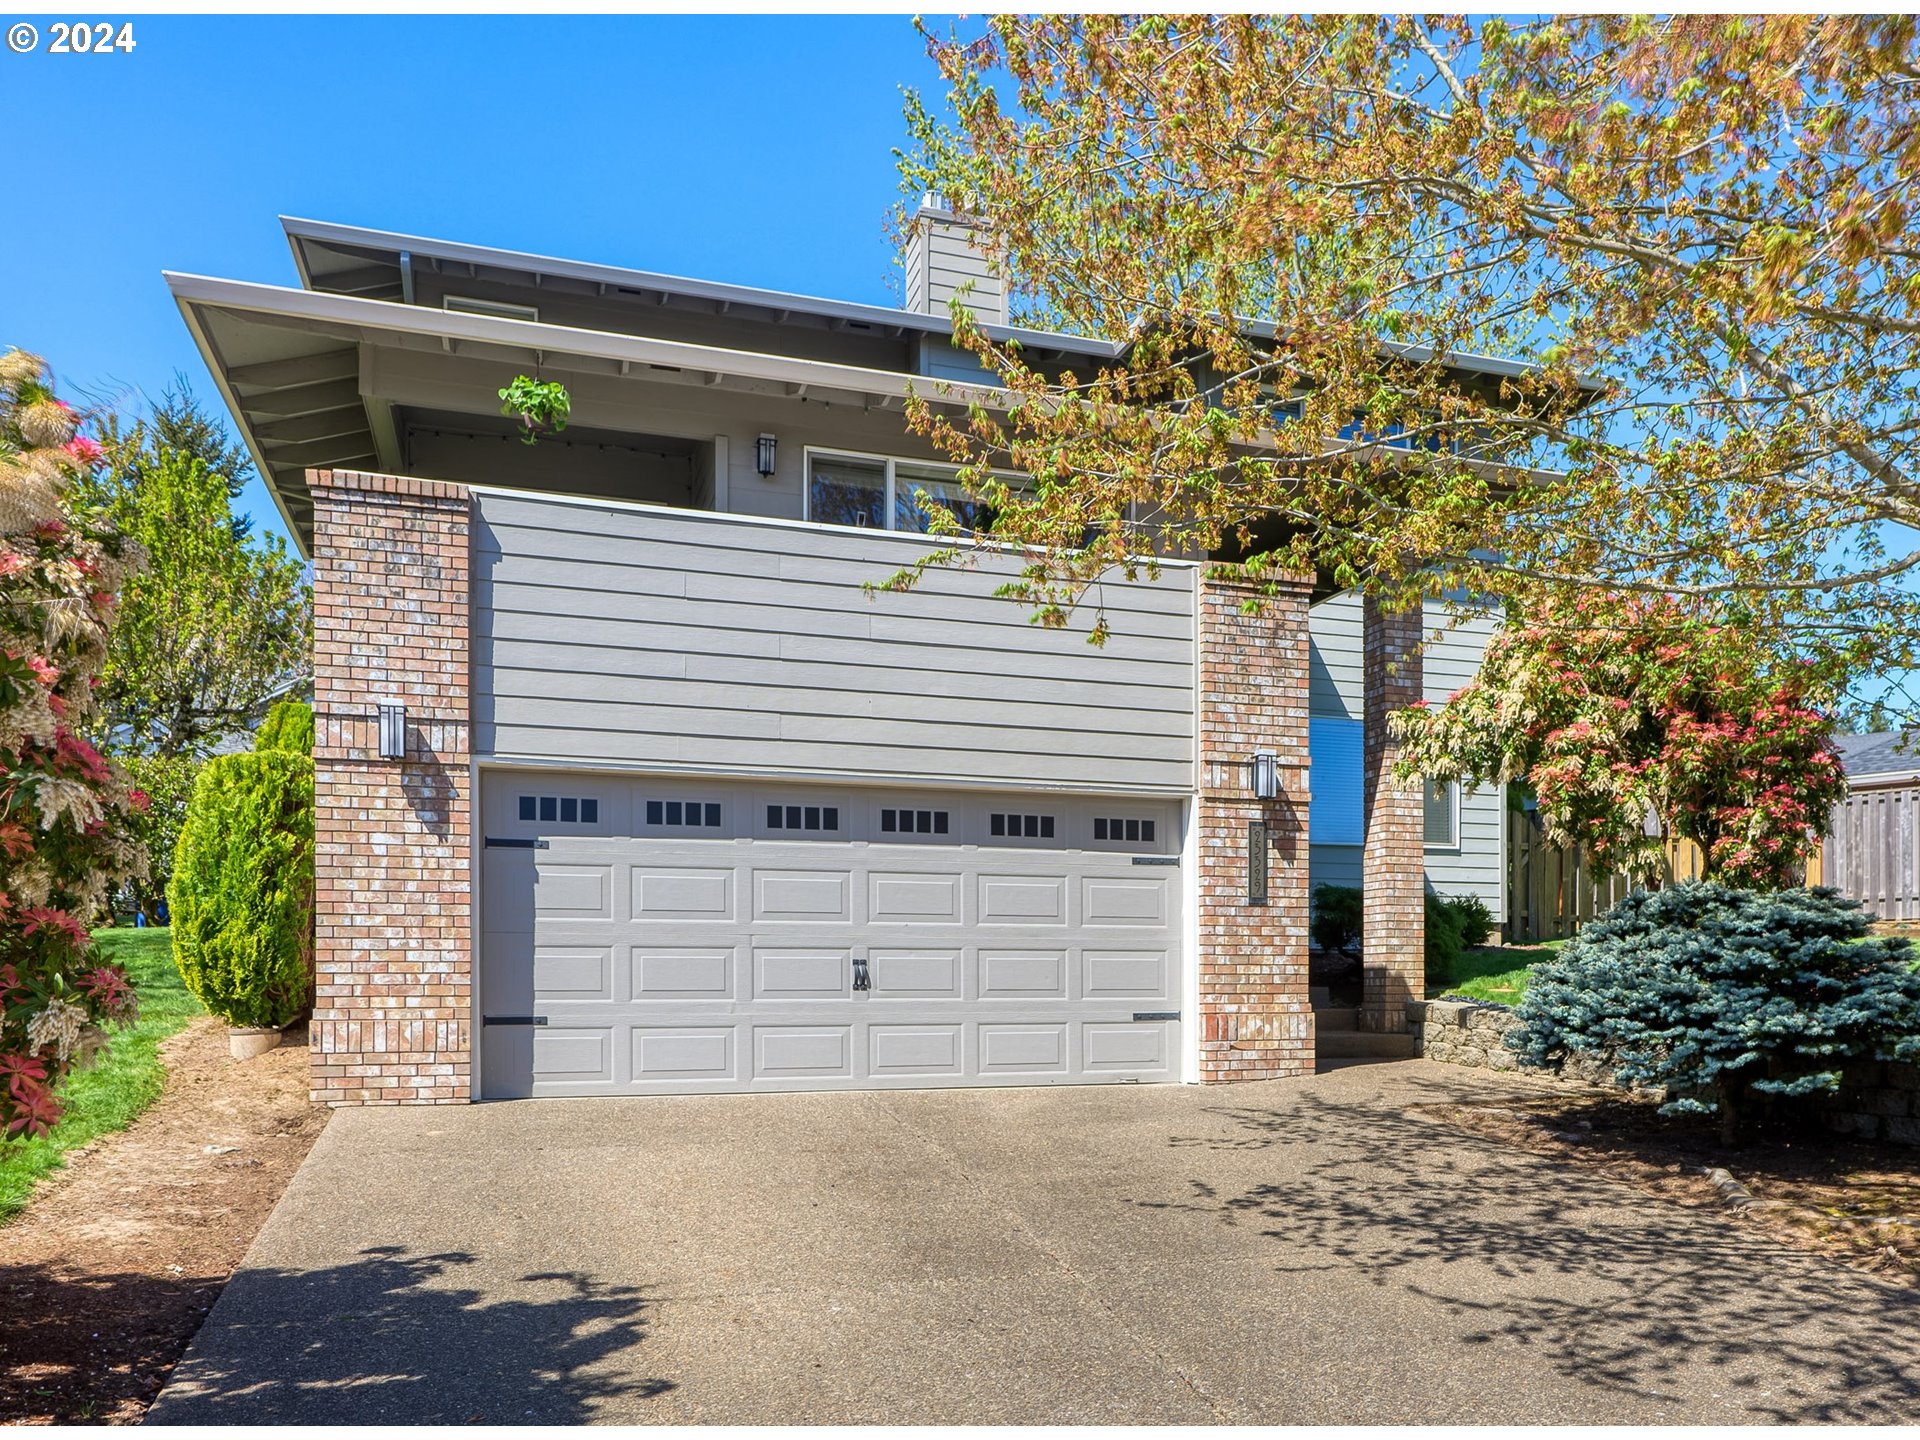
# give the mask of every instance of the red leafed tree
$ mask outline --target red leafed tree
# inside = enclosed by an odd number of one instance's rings
[[[114,885],[141,871],[145,856],[125,835],[127,814],[141,799],[82,735],[94,709],[94,695],[120,580],[135,557],[117,534],[67,506],[68,485],[100,458],[97,445],[77,436],[78,416],[55,396],[43,362],[16,350],[0,354],[0,1138],[42,1133],[59,1118],[58,1082],[99,1047],[107,1025],[132,1021],[135,1000],[124,972],[93,957],[89,929]]]
[[[1547,839],[1562,846],[1584,845],[1597,868],[1647,878],[1659,873],[1668,841],[1685,838],[1700,846],[1705,876],[1736,885],[1773,890],[1798,885],[1847,783],[1833,737],[1830,685],[1817,669],[1764,644],[1755,630],[1672,598],[1594,596],[1538,604],[1494,637],[1477,678],[1440,706],[1415,706],[1393,720],[1403,743],[1400,771],[1443,779],[1531,783]]]

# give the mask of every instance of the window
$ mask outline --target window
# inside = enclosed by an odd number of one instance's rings
[[[1309,717],[1309,840],[1315,844],[1360,846],[1364,840],[1363,758],[1363,726],[1361,721],[1331,717]]]
[[[718,829],[722,823],[722,807],[719,803],[673,800],[648,800],[645,805],[646,824],[653,826]]]
[[[766,812],[768,829],[801,832],[836,832],[840,829],[839,808],[834,806],[769,804]]]
[[[989,815],[990,834],[994,837],[1005,838],[1032,838],[1053,839],[1055,834],[1055,820],[1052,815],[1004,813],[996,812]]]
[[[964,529],[982,529],[991,524],[992,510],[971,496],[958,482],[955,467],[876,456],[847,455],[808,450],[807,455],[808,484],[807,519],[821,523],[925,533],[929,526],[929,514],[916,498],[919,493],[950,510]]]
[[[1458,825],[1458,786],[1454,782],[1430,780],[1424,781],[1424,844],[1430,848],[1453,848],[1459,844]]]
[[[883,808],[880,812],[880,828],[883,834],[948,834],[950,830],[950,812],[945,810]]]
[[[1135,817],[1095,817],[1094,822],[1094,840],[1128,843],[1154,843],[1156,828],[1154,820]]]
[[[598,823],[598,800],[593,797],[575,797],[522,795],[518,799],[518,818],[525,822],[593,825]]]

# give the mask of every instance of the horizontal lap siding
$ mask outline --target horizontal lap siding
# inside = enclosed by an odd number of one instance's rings
[[[483,492],[476,495],[475,713],[479,751],[507,757],[614,764],[1186,790],[1193,776],[1193,571],[1172,568],[1155,581],[1104,584],[1099,597],[1116,633],[1103,650],[1085,643],[1087,619],[1065,632],[1031,625],[1026,607],[991,595],[1014,568],[1004,556],[930,572],[914,592],[869,594],[864,589],[933,548],[924,538],[745,523],[701,515],[583,505]]]

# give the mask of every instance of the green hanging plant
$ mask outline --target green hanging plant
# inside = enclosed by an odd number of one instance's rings
[[[524,427],[523,443],[536,444],[542,434],[556,434],[565,429],[570,411],[570,396],[565,386],[556,381],[544,381],[522,374],[497,393],[502,401],[502,414],[519,420]]]

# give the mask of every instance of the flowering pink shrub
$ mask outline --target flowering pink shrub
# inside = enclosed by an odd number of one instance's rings
[[[1799,884],[1846,784],[1820,675],[1813,666],[1775,652],[1755,635],[1672,599],[1628,596],[1543,604],[1502,628],[1491,643],[1477,678],[1441,707],[1415,707],[1395,717],[1403,774],[1504,783],[1524,779],[1533,786],[1547,840],[1565,846],[1584,845],[1597,868],[1649,879],[1659,873],[1668,840],[1685,837],[1701,847],[1706,875],[1733,885],[1775,890]]]
[[[145,857],[123,836],[130,797],[120,776],[85,737],[119,580],[134,557],[116,534],[67,509],[66,490],[75,473],[99,459],[98,445],[77,437],[75,412],[53,397],[43,363],[16,350],[0,355],[0,1138],[42,1133],[60,1117],[57,1087],[68,1072],[98,1049],[107,1025],[132,1021],[136,1000],[124,972],[90,957],[90,930],[113,885],[142,870]]]

